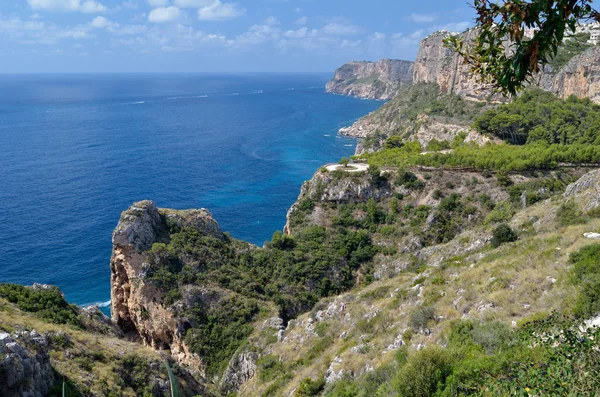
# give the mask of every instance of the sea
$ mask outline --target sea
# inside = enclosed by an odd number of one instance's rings
[[[105,74],[41,75],[0,75],[0,282],[30,285],[35,282],[58,285],[70,302],[83,306],[97,304],[107,310],[110,303],[110,274],[111,234],[122,212],[134,202],[145,199],[155,200],[158,206],[178,209],[208,208],[225,232],[260,246],[285,224],[286,212],[298,196],[302,182],[310,178],[321,165],[353,154],[356,141],[337,135],[338,130],[381,106],[381,102],[325,94],[325,84],[331,74]]]

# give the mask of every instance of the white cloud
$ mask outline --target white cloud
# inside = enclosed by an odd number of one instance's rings
[[[205,7],[209,6],[213,4],[213,0],[173,0],[174,4],[179,7],[182,8],[198,8]]]
[[[434,15],[430,14],[421,14],[413,13],[404,19],[417,23],[426,23],[435,21],[438,18]]]
[[[375,41],[385,40],[386,36],[387,38],[386,34],[378,32],[374,32],[370,37],[371,40],[377,40]]]
[[[156,8],[151,11],[148,16],[148,20],[153,23],[163,23],[172,21],[178,18],[181,12],[179,8],[174,6],[170,6],[168,7],[162,7]]]
[[[289,30],[284,33],[284,36],[288,38],[303,38],[307,36],[308,30],[305,26],[296,30]]]
[[[106,11],[107,9],[105,6],[93,0],[90,0],[83,2],[80,7],[80,11],[86,13],[101,13]]]
[[[148,4],[152,7],[163,7],[168,5],[169,4],[169,0],[147,0]]]
[[[55,44],[61,40],[66,38],[71,39],[84,39],[92,37],[89,32],[91,27],[87,25],[78,25],[74,27],[65,28],[61,28],[53,23],[34,21],[24,21],[17,17],[12,17],[8,19],[0,19],[0,36],[5,36],[21,44],[30,45],[35,44],[48,45]]]
[[[97,16],[99,17],[96,17],[92,20],[91,25],[96,28],[107,28],[107,27],[111,26],[111,22],[109,20],[102,16]]]
[[[341,36],[350,35],[355,35],[361,32],[363,29],[358,26],[349,24],[345,24],[337,22],[333,22],[326,25],[323,29],[323,31],[328,34]]]
[[[104,5],[94,0],[26,0],[33,10],[37,10],[61,12],[70,12],[79,11],[85,13],[101,13],[106,11],[107,9]]]
[[[215,0],[211,5],[203,7],[198,10],[198,19],[206,21],[221,21],[235,18],[244,15],[246,11],[245,9],[240,7],[237,3],[223,3],[219,0]]]
[[[280,24],[280,23],[276,17],[272,16],[269,16],[264,22],[265,25],[271,26],[275,26]]]
[[[308,21],[308,17],[304,16],[304,17],[299,18],[294,21],[295,24],[300,25],[306,25]]]

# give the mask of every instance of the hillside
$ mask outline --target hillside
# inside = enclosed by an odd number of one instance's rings
[[[59,290],[53,287],[36,285],[32,287],[25,287],[0,284],[0,395],[5,396],[62,396],[63,386],[68,396],[116,396],[165,395],[170,392],[169,380],[163,362],[165,357],[172,367],[174,363],[170,357],[138,343],[124,339],[122,333],[95,307],[80,309],[66,303]],[[187,369],[178,367],[175,371],[181,393],[186,396],[212,396],[190,373]]]

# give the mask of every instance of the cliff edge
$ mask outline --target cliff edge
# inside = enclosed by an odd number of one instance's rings
[[[342,66],[335,71],[334,78],[327,83],[326,88],[327,92],[350,96],[354,96],[360,98],[386,100],[394,97],[399,87],[404,84],[411,84],[413,79],[413,62],[401,60],[383,59],[376,62],[358,61],[352,61]]]

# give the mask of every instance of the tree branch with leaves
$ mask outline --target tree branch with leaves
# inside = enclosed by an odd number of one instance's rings
[[[490,84],[505,95],[514,95],[533,80],[534,76],[558,53],[558,49],[568,31],[575,33],[579,21],[586,20],[600,21],[600,13],[591,6],[592,0],[510,0],[493,3],[489,0],[474,0],[473,7],[477,13],[475,28],[479,30],[477,37],[471,42],[466,42],[462,36],[451,36],[446,39],[445,44],[461,55],[472,68],[472,72],[484,83]],[[526,30],[533,32],[532,36],[526,34]]]

